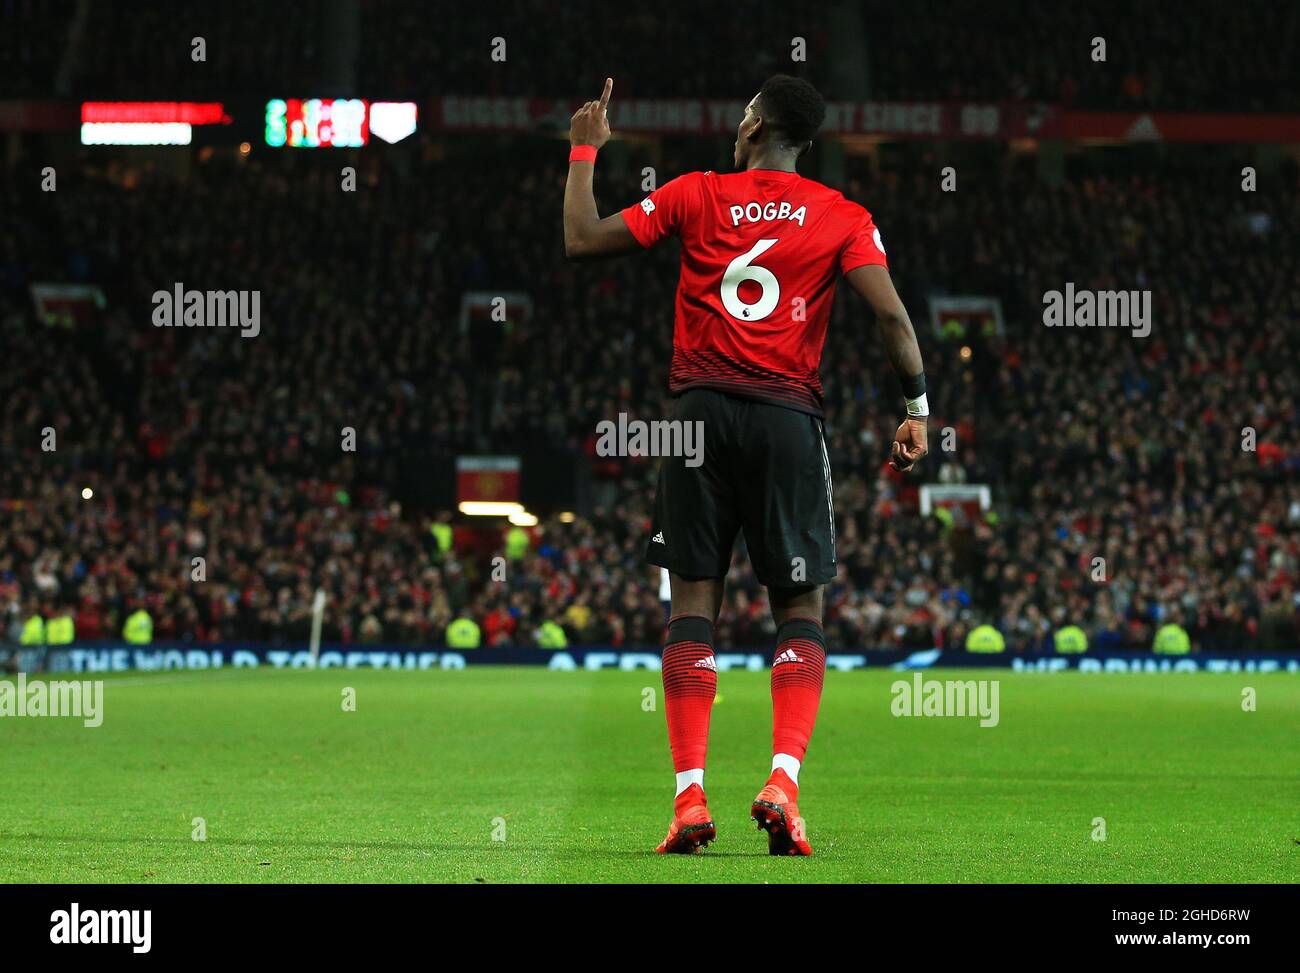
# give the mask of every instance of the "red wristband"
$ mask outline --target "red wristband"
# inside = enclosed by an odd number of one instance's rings
[[[578,145],[572,147],[569,158],[570,163],[581,161],[594,163],[597,155],[597,147],[589,145]]]

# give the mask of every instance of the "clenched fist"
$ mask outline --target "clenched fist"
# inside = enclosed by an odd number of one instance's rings
[[[916,462],[928,453],[927,436],[927,419],[909,417],[903,421],[898,428],[891,450],[890,463],[897,470],[904,472],[910,471]]]

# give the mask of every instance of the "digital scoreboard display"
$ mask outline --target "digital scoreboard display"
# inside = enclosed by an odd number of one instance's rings
[[[274,147],[286,146],[307,148],[326,147],[361,147],[369,143],[369,123],[368,102],[363,99],[273,99],[267,103],[265,119],[265,138],[268,145]]]
[[[83,145],[190,145],[192,138],[192,127],[196,125],[228,125],[232,122],[221,103],[204,103],[155,101],[151,102],[84,102],[81,108],[81,141]]]

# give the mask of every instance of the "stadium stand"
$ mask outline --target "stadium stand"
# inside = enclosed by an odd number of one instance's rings
[[[672,248],[598,266],[567,264],[559,241],[563,151],[547,138],[421,137],[416,153],[357,161],[367,192],[339,194],[337,165],[309,155],[196,151],[175,171],[110,153],[85,154],[61,171],[58,193],[29,193],[42,160],[11,151],[0,171],[0,502],[0,634],[18,642],[26,618],[73,611],[78,639],[116,636],[135,605],[148,606],[157,639],[302,641],[316,588],[327,591],[326,641],[443,644],[447,625],[461,613],[481,624],[485,644],[532,644],[543,621],[560,621],[572,643],[657,644],[663,620],[656,575],[642,563],[654,463],[594,457],[595,424],[620,414],[663,416],[676,264]],[[1267,193],[1237,192],[1242,155],[1198,147],[1079,152],[1057,180],[1005,145],[961,149],[961,192],[940,191],[932,145],[918,143],[845,158],[845,194],[871,208],[886,238],[894,276],[922,335],[932,387],[932,454],[919,478],[903,480],[884,465],[900,402],[867,314],[845,293],[837,301],[823,365],[834,468],[841,576],[828,592],[827,638],[834,647],[954,647],[980,622],[996,625],[1014,652],[1047,650],[1061,625],[1081,625],[1094,646],[1147,648],[1161,623],[1180,616],[1199,650],[1290,650],[1300,643],[1300,390],[1292,363],[1300,356],[1300,182],[1293,162],[1277,166]],[[951,29],[977,8],[951,2],[846,4],[872,40],[866,83],[873,98],[1044,101],[1087,108],[1277,110],[1297,104],[1297,11],[1280,4],[1194,2],[1174,21],[1142,2],[1063,11],[1030,4],[975,33]],[[834,36],[800,30],[798,14],[775,8],[738,20],[730,3],[698,2],[690,22],[647,13],[637,42],[606,36],[602,16],[625,33],[628,15],[550,3],[475,4],[444,26],[416,2],[360,3],[359,84],[392,97],[445,92],[571,97],[573,68],[618,42],[619,95],[742,97],[787,53],[771,40],[808,34],[809,65],[827,64]],[[264,4],[28,3],[0,4],[0,91],[10,97],[49,92],[63,74],[68,92],[110,98],[303,92],[346,81],[318,42],[329,4],[300,4],[292,32]],[[572,518],[547,511],[504,583],[490,580],[484,551],[461,538],[444,554],[429,529],[449,508],[429,505],[420,482],[464,452],[519,452],[531,448],[585,470],[591,498]],[[1070,280],[1152,288],[1160,319],[1150,338],[1043,328],[1040,296]],[[150,327],[150,294],[180,281],[260,290],[264,325],[258,338]],[[473,290],[528,292],[536,310],[506,338],[491,369],[456,325],[462,293]],[[930,332],[926,298],[940,292],[996,295],[1006,311],[1006,332],[954,344]],[[733,566],[717,644],[766,644],[773,634],[763,595],[741,549]],[[915,509],[916,482],[990,483],[996,511],[962,531]],[[93,328],[63,329],[34,312],[28,289],[35,282],[94,283],[106,296]],[[481,56],[504,22],[540,7],[590,48],[565,53],[512,34],[508,72]],[[725,165],[724,146],[667,137],[653,162],[663,174]],[[603,212],[640,198],[638,145],[632,169],[600,171]],[[1142,38],[1143,54],[1092,69],[1072,43],[1095,26],[1118,53]],[[685,31],[709,31],[749,57],[687,58]],[[193,35],[206,36],[211,59],[196,73],[186,51]],[[339,450],[340,428],[357,429],[357,453]],[[1104,584],[1088,580],[1094,557],[1106,558]],[[191,557],[206,557],[206,581],[191,580]],[[956,430],[956,451],[937,448],[944,427]],[[902,59],[923,38],[933,59]],[[55,453],[40,449],[47,426],[59,437]],[[1260,446],[1241,449],[1247,426]]]
[[[662,416],[674,261],[670,250],[598,266],[567,265],[556,242],[561,168],[518,157],[507,190],[443,159],[409,175],[376,170],[377,191],[341,208],[323,164],[294,159],[198,165],[187,179],[94,166],[41,201],[17,192],[11,169],[3,199],[4,377],[2,494],[12,516],[0,553],[0,581],[11,627],[35,604],[76,607],[78,637],[116,634],[132,597],[150,605],[158,638],[304,639],[316,585],[330,593],[327,640],[438,642],[452,616],[466,610],[485,626],[485,642],[527,642],[548,616],[563,622],[574,642],[654,643],[663,613],[640,557],[654,472],[651,461],[599,459],[594,509],[569,524],[546,518],[526,559],[505,584],[488,581],[481,558],[439,555],[427,527],[436,510],[406,510],[394,494],[402,465],[447,463],[458,449],[510,450],[539,439],[564,456],[589,456],[596,423],[621,411],[647,418]],[[954,346],[927,337],[936,430],[957,427],[959,450],[932,454],[924,477],[994,483],[1000,516],[965,533],[915,513],[908,484],[882,464],[898,405],[867,314],[841,294],[823,367],[837,480],[841,578],[830,590],[828,633],[838,645],[954,645],[980,620],[997,624],[1017,652],[1040,648],[1066,620],[1111,644],[1147,647],[1158,620],[1178,610],[1201,648],[1294,645],[1300,462],[1296,376],[1265,364],[1296,355],[1297,179],[1247,205],[1215,188],[1231,167],[1164,169],[1159,180],[1083,171],[1049,187],[1009,155],[945,199],[932,183],[856,164],[847,191],[873,209],[885,233],[899,286],[925,333],[924,293],[936,285],[997,293],[1008,311],[1006,337],[978,338],[969,361]],[[1150,338],[1044,329],[1039,295],[1071,276],[1115,285],[1135,272],[1155,284],[1163,317]],[[207,279],[263,289],[264,327],[257,340],[148,327],[149,296],[163,281]],[[484,374],[452,323],[464,287],[530,288],[538,301],[533,326],[512,335],[497,374]],[[23,292],[26,282],[53,277],[102,283],[111,304],[94,337],[68,335],[36,318]],[[742,554],[734,566],[720,640],[742,646],[771,636],[762,593]],[[1240,429],[1250,425],[1270,448],[1243,453]],[[1086,584],[1092,557],[1107,558],[1107,583]],[[487,388],[490,422],[471,422],[471,404]],[[337,429],[358,429],[358,453],[340,452]],[[208,558],[207,581],[189,582],[189,556]],[[636,199],[637,187],[604,185],[611,202]],[[38,450],[46,424],[60,437],[56,454]],[[105,500],[83,504],[83,484]]]
[[[979,5],[954,0],[814,2],[791,6],[695,0],[687,18],[648,5],[639,13],[611,5],[512,0],[486,0],[457,8],[453,18],[412,0],[365,0],[357,4],[298,0],[290,16],[256,0],[84,3],[67,0],[13,0],[0,6],[0,95],[50,94],[65,60],[67,92],[100,98],[217,97],[268,90],[353,85],[394,99],[439,93],[571,97],[576,64],[600,65],[619,76],[620,93],[634,97],[738,97],[752,94],[756,74],[793,70],[824,86],[836,83],[834,24],[869,41],[865,95],[881,100],[940,99],[1047,102],[1092,109],[1290,111],[1300,100],[1300,69],[1290,55],[1300,43],[1300,16],[1293,5],[1257,0],[1187,0],[1173,19],[1157,0],[1097,0],[1085,5],[1022,3]],[[328,38],[339,17],[355,16],[359,55],[355,73]],[[1094,63],[1079,38],[1107,40],[1107,60]],[[203,37],[208,48],[202,71],[193,70],[192,38]],[[805,42],[807,60],[791,64],[789,47],[796,36]],[[485,56],[496,37],[508,41],[504,63]],[[704,60],[690,54],[704,37],[720,56]],[[540,13],[550,26],[543,36],[527,27]]]

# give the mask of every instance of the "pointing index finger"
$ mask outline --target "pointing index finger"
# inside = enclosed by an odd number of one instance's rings
[[[604,86],[602,93],[599,100],[599,106],[602,111],[606,110],[612,92],[613,82],[612,78],[607,77]]]

